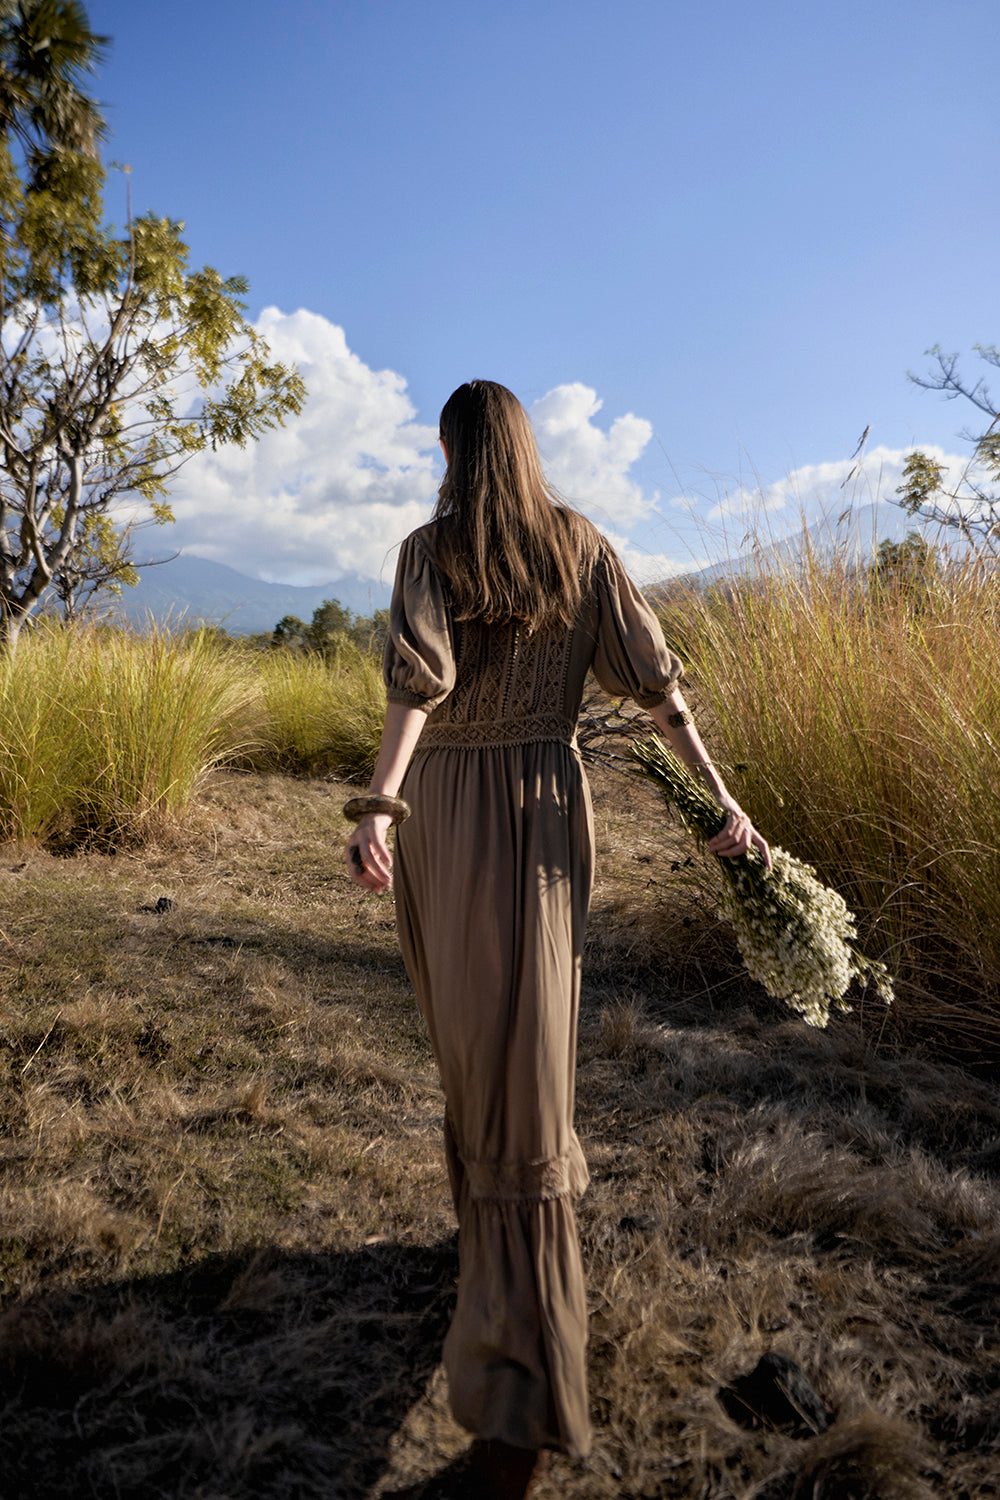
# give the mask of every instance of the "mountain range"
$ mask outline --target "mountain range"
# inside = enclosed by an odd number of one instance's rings
[[[852,559],[863,565],[873,557],[881,541],[888,540],[898,543],[904,541],[909,533],[923,530],[922,523],[893,502],[878,501],[859,507],[849,506],[822,514],[790,536],[769,542],[756,542],[751,549],[737,556],[684,575],[688,579],[705,585],[723,578],[737,578],[801,560],[808,550],[821,560],[835,555]]]
[[[168,561],[140,569],[140,582],[133,588],[124,588],[113,613],[135,625],[175,623],[183,619],[193,623],[208,622],[222,625],[232,634],[269,633],[285,615],[293,615],[307,622],[323,603],[334,598],[358,615],[369,616],[376,610],[389,606],[391,587],[353,573],[320,585],[304,586],[271,583],[252,578],[227,565],[183,553]]]
[[[313,587],[271,583],[248,577],[228,565],[183,553],[167,562],[141,569],[138,586],[124,589],[113,613],[135,625],[181,621],[222,623],[231,634],[269,633],[283,616],[294,615],[308,623],[316,609],[333,598],[356,614],[366,616],[389,605],[390,585],[352,573]],[[786,563],[802,556],[807,545],[822,557],[845,548],[863,561],[872,555],[883,538],[901,542],[919,524],[894,503],[878,502],[817,518],[792,536],[754,546],[751,550],[686,576],[705,584],[723,577],[739,577],[774,563]]]

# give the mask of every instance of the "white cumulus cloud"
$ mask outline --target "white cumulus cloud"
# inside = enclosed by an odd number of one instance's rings
[[[343,329],[307,309],[288,314],[269,307],[255,324],[277,360],[298,365],[309,391],[303,413],[241,450],[233,448],[199,454],[179,473],[170,498],[176,521],[170,544],[269,580],[323,584],[350,572],[391,583],[394,549],[407,533],[430,517],[442,468],[435,411],[433,425],[419,421],[403,376],[391,370],[374,371],[349,349]],[[533,404],[530,413],[548,476],[556,489],[604,529],[625,534],[653,513],[658,496],[646,494],[629,472],[652,438],[650,423],[631,414],[616,418],[605,431],[594,422],[603,405],[594,390],[576,382],[558,386]]]
[[[705,518],[709,523],[733,521],[748,524],[762,518],[774,517],[780,526],[797,526],[802,517],[831,516],[839,510],[882,502],[898,502],[897,489],[902,483],[905,460],[912,449],[892,449],[880,446],[855,458],[800,466],[783,478],[754,490],[740,487],[726,494],[706,512]],[[957,486],[968,469],[968,458],[946,453],[938,447],[926,446],[921,451],[944,466],[946,487]]]
[[[177,523],[170,540],[177,546],[266,579],[319,584],[351,572],[392,582],[391,550],[407,533],[427,519],[436,492],[440,462],[436,427],[419,423],[403,377],[391,370],[374,371],[349,349],[343,329],[306,309],[288,315],[269,307],[255,324],[278,361],[297,364],[309,391],[304,412],[245,448],[199,453],[181,472],[170,496]]]
[[[635,538],[602,528],[615,549],[629,574],[639,587],[647,587],[672,577],[697,571],[709,565],[711,559],[695,550],[679,545],[677,551],[669,554],[653,547],[648,547]]]
[[[593,422],[603,404],[594,390],[578,382],[558,386],[532,404],[529,411],[548,479],[562,495],[602,526],[627,527],[648,516],[656,505],[658,494],[647,495],[629,473],[631,466],[639,459],[652,437],[651,423],[630,413],[615,419],[606,432]]]
[[[307,309],[288,314],[270,307],[256,323],[276,359],[300,366],[309,395],[303,413],[246,448],[199,453],[179,474],[170,498],[177,520],[167,544],[234,566],[245,573],[284,582],[327,583],[351,573],[390,584],[397,543],[431,514],[442,467],[436,423],[420,422],[403,376],[392,370],[374,370],[349,349],[343,329]],[[742,485],[700,500],[684,495],[663,503],[632,474],[653,436],[650,422],[629,412],[599,426],[602,402],[593,388],[578,382],[559,385],[538,399],[529,410],[548,477],[557,490],[604,529],[640,584],[701,566],[705,556],[736,555],[762,526],[776,537],[797,531],[802,522],[879,502],[895,502],[907,450],[878,447],[856,458],[806,465],[754,491]],[[930,446],[923,450],[945,467],[948,487],[960,485],[969,460]],[[665,518],[685,513],[689,535],[681,539]]]

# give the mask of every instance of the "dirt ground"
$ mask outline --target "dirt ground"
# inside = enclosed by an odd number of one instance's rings
[[[347,786],[325,781],[219,773],[205,788],[186,828],[148,849],[66,857],[8,847],[0,851],[0,1113],[0,1368],[2,1496],[133,1500],[359,1500],[438,1468],[467,1441],[449,1417],[438,1356],[454,1293],[456,1245],[439,1142],[442,1105],[429,1050],[396,948],[391,900],[366,899],[347,879],[339,858]],[[556,1460],[540,1496],[758,1500],[983,1500],[1000,1495],[1000,1368],[996,1314],[1000,1275],[1000,1092],[930,1057],[901,1052],[865,1010],[814,1032],[744,984],[711,904],[708,875],[647,790],[600,769],[592,774],[599,861],[585,967],[577,1119],[594,1180],[578,1211],[589,1283],[594,1450],[586,1461]],[[794,1361],[832,1416],[825,1431],[752,1424],[731,1390],[770,1351]]]

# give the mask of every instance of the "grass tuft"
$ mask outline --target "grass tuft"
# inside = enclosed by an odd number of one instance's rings
[[[315,775],[331,773],[366,782],[373,770],[385,712],[385,698],[380,657],[345,644],[331,662],[319,656],[275,650],[262,658],[259,667],[268,728],[266,747],[250,761],[255,766]]]
[[[942,1034],[968,1055],[1000,1045],[1000,676],[994,668],[1000,620],[1000,581],[972,567],[954,567],[918,593],[904,586],[863,592],[852,558],[806,557],[800,566],[774,569],[735,586],[673,593],[667,607],[667,630],[680,646],[707,710],[715,752],[732,787],[768,838],[809,862],[859,916],[863,951],[884,962],[899,979],[897,1017],[904,1030]]]
[[[332,663],[290,652],[261,653],[221,643],[211,631],[131,633],[113,628],[40,626],[13,657],[0,661],[0,708],[6,729],[0,747],[0,838],[57,845],[132,846],[160,835],[186,813],[195,790],[213,767],[224,764],[316,774],[331,773],[366,779],[374,765],[385,702],[378,659],[347,645]]]

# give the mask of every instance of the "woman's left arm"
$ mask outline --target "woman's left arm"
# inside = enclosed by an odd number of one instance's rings
[[[379,752],[368,792],[374,795],[397,796],[408,764],[427,719],[426,712],[421,708],[390,702],[387,706]],[[346,854],[349,874],[356,883],[378,893],[388,890],[392,883],[392,856],[387,843],[387,834],[392,821],[386,814],[364,816],[346,842]]]
[[[711,851],[726,858],[745,853],[756,847],[770,869],[772,864],[769,846],[753,825],[750,819],[727,789],[700,736],[681,692],[675,688],[661,704],[651,707],[648,711],[678,757],[702,779],[728,816],[725,826],[706,846]]]

